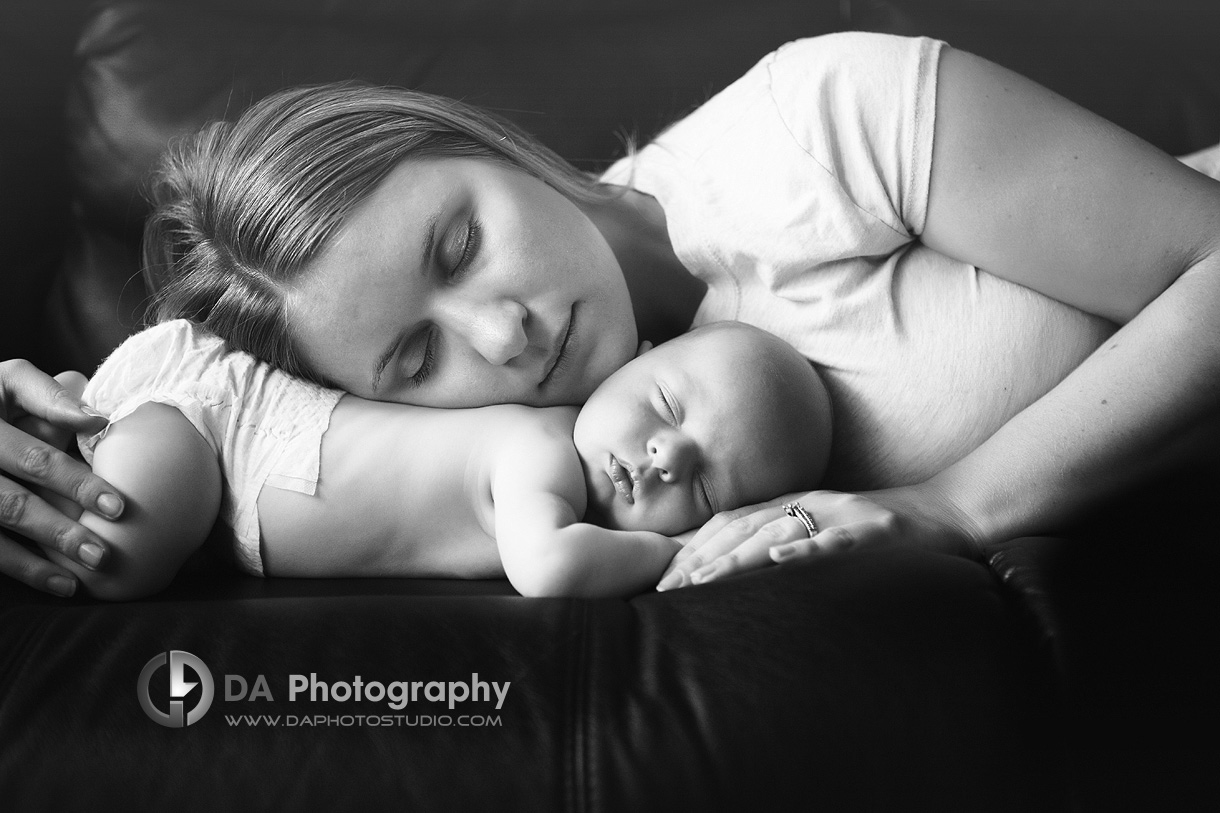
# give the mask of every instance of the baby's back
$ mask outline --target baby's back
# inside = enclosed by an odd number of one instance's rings
[[[493,577],[504,575],[495,543],[490,486],[491,467],[502,444],[525,428],[555,421],[569,438],[576,411],[569,408],[539,410],[510,404],[471,410],[441,410],[367,401],[294,378],[244,353],[229,352],[222,341],[183,319],[158,324],[130,338],[97,370],[86,391],[84,400],[117,422],[148,401],[172,405],[185,415],[218,457],[225,482],[220,518],[233,531],[235,559],[249,573],[283,576],[334,576],[351,575]],[[80,438],[87,460],[100,436]]]
[[[491,480],[495,467],[503,462],[500,451],[506,440],[540,422],[558,422],[569,438],[576,410],[568,408],[544,409],[507,405],[470,409],[444,410],[375,402],[346,395],[334,410],[321,449],[322,467],[316,494],[309,498],[272,488],[259,497],[264,556],[273,575],[365,575],[482,578],[504,576],[495,540]]]

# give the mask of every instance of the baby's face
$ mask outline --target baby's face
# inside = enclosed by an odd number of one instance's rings
[[[589,398],[575,423],[574,442],[584,468],[589,500],[588,520],[611,528],[652,531],[673,535],[700,525],[717,512],[759,502],[802,488],[812,488],[810,467],[815,461],[794,458],[795,436],[809,427],[808,404],[793,403],[776,389],[775,370],[758,361],[775,340],[750,327],[729,323],[703,328],[646,351],[609,377]],[[824,393],[814,371],[801,359],[796,375],[807,373]]]

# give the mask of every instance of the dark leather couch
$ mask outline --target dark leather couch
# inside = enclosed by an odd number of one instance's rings
[[[5,809],[258,809],[585,810],[740,809],[915,810],[1194,809],[1216,804],[1216,642],[1220,639],[1211,479],[1193,471],[1115,502],[1060,535],[996,545],[985,564],[910,550],[866,550],[701,587],[619,601],[520,599],[505,582],[261,580],[238,575],[213,556],[199,556],[163,595],[125,606],[47,597],[13,583],[0,583],[0,802]],[[584,167],[596,169],[617,153],[622,130],[647,137],[788,39],[850,27],[933,35],[1016,68],[1178,154],[1220,141],[1220,18],[1212,3],[1067,1],[649,0],[394,3],[383,0],[202,0],[111,2],[13,0],[0,9],[0,228],[6,250],[0,298],[0,357],[27,356],[48,369],[89,369],[137,323],[145,293],[136,276],[144,175],[167,140],[283,85],[356,76],[455,95],[505,112]],[[146,663],[171,649],[193,653],[211,670],[216,694],[208,714],[185,728],[161,727],[142,710],[137,690]],[[512,683],[499,710],[492,701],[414,702],[397,711],[384,702],[288,697],[293,674],[328,682],[475,682]],[[164,713],[176,688],[154,661],[147,696]]]

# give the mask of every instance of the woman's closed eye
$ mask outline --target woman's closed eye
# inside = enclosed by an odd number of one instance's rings
[[[447,268],[446,274],[448,282],[454,282],[461,278],[468,269],[478,250],[481,233],[480,223],[472,217],[465,221],[463,227],[454,232],[449,241],[450,247],[445,253],[454,259],[445,261]],[[432,325],[422,336],[423,346],[422,352],[417,354],[421,359],[414,372],[406,377],[406,386],[413,389],[423,386],[435,372],[440,340],[439,331]]]
[[[421,361],[416,371],[407,378],[407,385],[413,388],[421,387],[434,372],[438,340],[436,328],[432,328],[428,332]]]
[[[448,277],[450,281],[460,278],[468,269],[478,250],[481,234],[481,226],[475,218],[471,217],[465,222],[464,226],[456,231],[451,239],[451,246],[448,253],[452,260],[448,262]]]
[[[410,339],[401,351],[400,359],[397,366],[402,372],[406,386],[413,388],[421,386],[433,374],[439,347],[439,331],[433,326],[428,326]],[[414,372],[404,372],[414,367]]]

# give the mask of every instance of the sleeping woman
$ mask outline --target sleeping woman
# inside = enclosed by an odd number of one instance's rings
[[[660,586],[671,587],[856,545],[905,544],[961,552],[1058,527],[1102,500],[1214,454],[1220,407],[1220,184],[1020,76],[934,40],[844,32],[791,43],[597,179],[585,176],[512,126],[467,105],[403,90],[344,85],[286,91],[259,103],[236,122],[212,125],[171,156],[156,190],[156,212],[146,232],[147,262],[165,316],[192,320],[227,343],[291,374],[368,399],[438,407],[579,405],[647,340],[658,344],[700,325],[733,318],[782,337],[818,367],[833,406],[835,436],[823,488],[718,513],[677,556]],[[52,446],[4,425],[0,467],[16,478],[44,485],[89,509],[119,517],[122,495]],[[105,542],[13,481],[1,483],[6,526],[87,565],[105,569]],[[0,371],[10,423],[31,415],[61,430],[97,431],[104,422],[74,408],[47,377],[26,365]],[[76,578],[63,567],[3,540],[0,570],[44,589],[70,592]],[[783,508],[795,502],[814,520],[808,527]],[[563,363],[550,368],[558,336]]]

